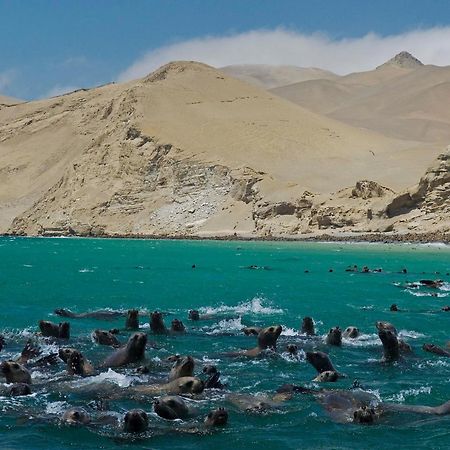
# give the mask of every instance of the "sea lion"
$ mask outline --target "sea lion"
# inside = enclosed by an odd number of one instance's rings
[[[289,355],[296,356],[298,353],[298,346],[295,344],[287,344],[286,346],[286,350]]]
[[[196,377],[189,376],[187,377],[181,377],[174,380],[170,382],[165,384],[143,385],[136,386],[132,388],[128,388],[132,391],[140,394],[149,395],[161,393],[174,394],[200,394],[204,389],[204,385],[203,381]]]
[[[53,323],[49,321],[40,320],[38,323],[41,332],[43,336],[48,337],[52,337],[62,339],[70,339],[70,324],[67,322],[59,323],[58,325]]]
[[[251,326],[253,327],[246,327],[242,329],[243,333],[247,336],[253,336],[251,335],[257,336],[260,332],[262,328],[261,327],[257,327]]]
[[[16,361],[20,364],[27,364],[29,360],[36,357],[40,355],[41,353],[40,349],[35,345],[31,339],[28,339],[19,357]]]
[[[383,330],[391,331],[391,332],[397,336],[398,334],[397,330],[392,323],[383,321],[377,321],[376,324],[375,324],[378,331]]]
[[[73,348],[60,348],[58,352],[58,356],[60,357],[63,362],[67,363],[70,357],[73,353],[78,351],[77,349]]]
[[[155,311],[151,313],[150,318],[150,327],[151,331],[155,334],[167,334],[167,329],[163,321],[163,317],[162,313],[158,311]]]
[[[253,413],[260,414],[279,407],[281,402],[277,402],[273,400],[270,396],[261,394],[259,395],[245,394],[241,394],[233,393],[226,396],[226,400],[228,401],[241,410],[249,413]]]
[[[6,342],[3,336],[4,335],[0,335],[0,351],[6,346]]]
[[[126,313],[122,311],[104,310],[99,310],[90,312],[82,313],[77,314],[67,309],[55,309],[54,313],[59,316],[77,319],[87,318],[91,318],[101,320],[112,320],[126,315]]]
[[[30,385],[26,383],[16,383],[9,387],[8,394],[10,397],[23,396],[31,395],[32,391]]]
[[[277,340],[280,335],[282,331],[282,327],[280,325],[264,328],[259,332],[257,340],[258,344],[255,348],[238,352],[230,355],[233,356],[237,356],[241,355],[249,357],[254,357],[258,356],[265,350],[269,349],[275,351],[276,347]]]
[[[120,343],[116,336],[110,331],[96,329],[96,330],[93,331],[91,335],[94,341],[100,345],[104,345],[109,346],[116,347],[120,346]]]
[[[178,319],[173,319],[171,323],[171,333],[185,333],[185,327],[182,321]]]
[[[398,306],[396,304],[392,304],[390,307],[390,311],[393,312],[399,312]]]
[[[338,380],[339,378],[339,374],[335,371],[328,371],[328,370],[320,373],[317,377],[312,380],[315,382],[334,382]]]
[[[398,360],[400,356],[399,351],[399,343],[396,335],[389,329],[385,329],[381,328],[378,333],[380,340],[382,341],[384,354],[384,361],[388,362]]]
[[[177,359],[174,364],[170,371],[169,376],[169,382],[182,377],[193,376],[194,366],[195,366],[194,359],[190,356],[185,356]]]
[[[199,321],[200,319],[200,314],[198,310],[189,310],[188,315],[188,319],[194,321]]]
[[[83,377],[90,376],[94,374],[94,368],[90,362],[84,358],[81,352],[76,350],[72,352],[67,361],[67,371],[69,375],[78,375]]]
[[[374,408],[370,408],[365,405],[354,411],[353,416],[353,422],[363,424],[372,424],[375,420],[377,416],[377,415]]]
[[[353,326],[348,326],[344,331],[342,335],[345,338],[349,338],[353,339],[357,338],[360,334],[360,333],[358,328]]]
[[[435,280],[423,279],[418,282],[426,287],[438,289],[444,284],[443,280],[437,279],[439,280]]]
[[[124,415],[123,422],[123,428],[125,432],[132,433],[140,433],[145,432],[148,428],[149,422],[147,413],[141,409],[134,409],[129,411]]]
[[[315,331],[314,322],[312,318],[308,316],[307,316],[302,319],[301,329],[301,333],[306,335],[309,336],[313,336],[315,335]]]
[[[129,309],[127,313],[125,328],[128,330],[138,330],[139,328],[139,311],[136,309]]]
[[[226,386],[221,383],[220,378],[220,373],[214,365],[205,365],[202,370],[203,374],[205,374],[209,376],[209,377],[204,383],[204,388],[207,389],[222,389]]]
[[[227,424],[228,420],[228,412],[225,408],[221,407],[218,408],[209,412],[204,421],[205,426],[209,427],[216,426],[224,426]]]
[[[342,344],[342,332],[340,328],[339,327],[335,327],[330,329],[326,337],[326,344],[336,346],[341,346]]]
[[[77,407],[73,407],[65,411],[61,419],[65,423],[72,425],[85,425],[90,423],[91,419],[88,413],[82,408]]]
[[[164,396],[157,399],[153,402],[154,410],[157,415],[167,420],[184,419],[189,415],[189,409],[186,403],[181,397],[177,396],[172,396]]]
[[[6,383],[20,383],[31,384],[31,375],[29,371],[22,365],[14,361],[3,361],[0,365],[0,372],[6,379]]]
[[[425,351],[439,355],[439,356],[450,357],[450,352],[436,345],[429,343],[425,343],[422,348]]]
[[[105,360],[102,367],[118,367],[123,366],[143,360],[145,357],[145,349],[147,341],[147,334],[140,332],[133,334],[129,339],[125,346],[117,350]]]
[[[306,354],[306,359],[317,371],[320,374],[327,371],[333,372],[337,372],[332,363],[329,357],[326,353],[318,351],[307,351]]]

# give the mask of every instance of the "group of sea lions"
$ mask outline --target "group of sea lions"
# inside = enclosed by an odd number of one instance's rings
[[[65,363],[65,382],[74,377],[88,378],[97,375],[111,368],[133,368],[138,381],[122,389],[116,386],[99,394],[102,400],[114,401],[122,398],[151,405],[153,413],[165,420],[191,424],[187,427],[173,426],[177,431],[205,433],[228,423],[228,412],[224,404],[212,409],[199,421],[200,414],[190,404],[189,399],[207,399],[211,390],[222,390],[222,400],[245,412],[259,413],[277,409],[297,394],[310,395],[320,403],[335,421],[368,424],[374,423],[387,412],[404,412],[433,415],[450,415],[450,401],[437,406],[386,404],[356,384],[350,390],[312,388],[286,383],[271,394],[248,395],[229,391],[227,385],[220,380],[221,374],[215,365],[206,364],[196,376],[195,369],[200,362],[190,355],[173,355],[160,362],[166,377],[153,377],[154,366],[147,364],[146,352],[149,347],[148,334],[179,337],[191,332],[180,319],[173,319],[169,328],[164,323],[165,314],[155,310],[149,314],[149,334],[140,327],[140,311],[136,309],[125,311],[101,310],[78,314],[66,309],[57,309],[54,314],[69,319],[96,319],[105,321],[125,318],[124,329],[94,329],[90,336],[97,345],[111,347],[111,353],[101,361],[92,362],[84,355],[71,335],[71,322],[56,323],[39,320],[35,339],[29,339],[19,356],[13,360],[3,360],[0,364],[0,375],[6,379],[5,394],[11,396],[27,396],[34,391],[39,394],[39,382],[36,390],[33,378],[34,370],[44,371]],[[325,351],[327,347],[340,347],[351,339],[357,339],[361,333],[357,326],[332,327],[324,338],[316,334],[314,319],[310,316],[302,318],[296,342],[287,342],[282,351],[293,357],[304,351],[305,359],[318,372],[313,383],[332,383],[349,376],[338,371]],[[125,433],[145,433],[155,426],[151,416],[142,407],[129,410],[119,417],[102,405],[94,414],[88,407],[73,406],[64,411],[59,419],[64,423],[91,426],[113,423]],[[241,329],[245,335],[256,338],[256,347],[223,353],[224,357],[249,359],[275,357],[280,354],[276,345],[284,327],[277,324],[264,327],[249,326]],[[411,347],[399,337],[396,327],[389,322],[377,321],[375,327],[383,349],[383,363],[388,364],[397,361],[412,352]],[[189,310],[187,318],[192,323],[224,319],[213,314],[202,314],[197,310]],[[422,349],[442,357],[450,357],[450,342],[446,349],[427,342]],[[35,340],[51,342],[59,351],[43,355]],[[9,343],[0,335],[0,351]],[[439,283],[419,283],[434,290]],[[121,336],[126,332],[131,332],[124,344]],[[55,389],[64,389],[68,386],[60,383]],[[91,393],[82,385],[78,389]]]

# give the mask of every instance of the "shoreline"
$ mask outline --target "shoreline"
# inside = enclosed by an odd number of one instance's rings
[[[23,235],[4,233],[0,235],[0,237],[50,238],[76,238],[109,239],[163,240],[212,241],[235,241],[240,242],[244,241],[253,242],[289,242],[346,243],[370,243],[393,244],[437,244],[450,245],[450,233],[436,232],[429,232],[425,233],[395,233],[391,234],[381,233],[344,233],[328,234],[328,233],[309,235],[285,235],[253,236],[248,234],[218,235],[158,235],[126,234],[83,234],[49,233],[38,235]]]

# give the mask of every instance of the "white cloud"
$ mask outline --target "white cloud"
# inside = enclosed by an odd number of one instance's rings
[[[12,83],[15,77],[16,71],[12,69],[9,69],[2,72],[0,72],[0,92],[9,87]]]
[[[81,89],[77,86],[72,86],[70,85],[66,86],[56,85],[43,95],[42,94],[42,98],[48,98],[57,96],[72,92],[78,89]]]
[[[319,67],[341,74],[372,69],[381,64],[402,50],[408,51],[426,64],[450,65],[450,27],[415,30],[401,34],[384,37],[371,33],[359,38],[349,38],[334,40],[323,34],[318,33],[307,35],[283,29],[253,31],[222,37],[202,37],[161,47],[146,53],[118,76],[119,82],[144,76],[167,62],[175,60],[196,60],[218,67],[233,64],[255,64],[294,65],[304,67]]]

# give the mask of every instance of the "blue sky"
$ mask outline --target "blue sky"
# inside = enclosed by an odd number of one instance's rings
[[[364,69],[397,49],[402,42],[402,34],[406,34],[410,40],[403,40],[429,60],[424,62],[450,64],[450,50],[442,41],[447,39],[450,23],[450,0],[313,0],[307,1],[295,0],[185,0],[136,0],[132,1],[102,0],[45,1],[41,0],[0,0],[0,93],[27,99],[43,97],[73,88],[90,86],[137,76],[170,58],[202,59],[209,63],[218,65],[239,62],[290,63],[298,65],[312,64],[339,71],[339,62],[330,57],[338,46],[343,55],[349,53],[349,61],[343,61],[342,70]],[[375,48],[375,58],[361,61],[361,65],[351,65],[351,53],[355,51],[354,62]],[[315,58],[307,52],[316,45],[319,45]],[[361,46],[364,42],[368,48],[362,53],[356,52]],[[398,36],[396,41],[382,38]],[[291,49],[280,53],[279,48]]]

